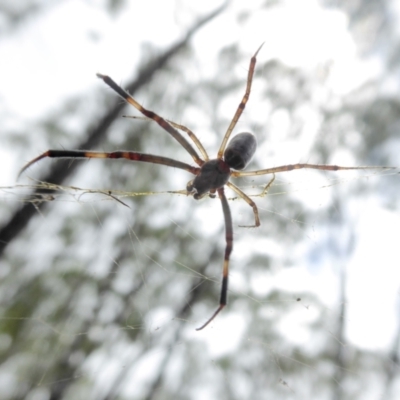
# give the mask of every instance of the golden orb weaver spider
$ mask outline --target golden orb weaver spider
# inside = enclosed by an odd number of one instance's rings
[[[257,206],[253,200],[228,179],[233,178],[272,174],[299,169],[312,169],[333,171],[344,170],[358,170],[389,167],[364,166],[358,167],[346,167],[334,165],[306,164],[301,163],[281,166],[260,170],[239,172],[251,161],[257,146],[255,135],[246,132],[237,134],[228,142],[232,132],[236,125],[249,99],[256,62],[256,58],[263,44],[262,44],[251,58],[249,68],[245,93],[225,134],[215,159],[210,159],[205,149],[197,137],[190,129],[165,119],[153,112],[143,107],[109,77],[98,73],[97,77],[101,79],[128,103],[134,107],[148,119],[153,120],[172,136],[192,157],[198,168],[171,158],[156,155],[129,151],[98,152],[92,151],[66,150],[48,150],[26,164],[19,172],[18,177],[31,165],[44,158],[98,158],[121,159],[158,164],[185,170],[195,175],[194,179],[188,182],[186,189],[187,195],[191,195],[197,200],[205,196],[216,197],[217,192],[222,206],[225,225],[225,238],[226,242],[222,274],[222,281],[219,306],[209,319],[196,330],[202,330],[217,316],[227,303],[229,264],[230,257],[233,247],[233,227],[230,209],[224,190],[225,185],[231,189],[252,207],[254,215],[255,223],[249,227],[259,227],[260,223]],[[200,157],[195,149],[177,129],[186,132],[201,154],[203,158]],[[272,184],[274,177],[265,188],[267,189]]]

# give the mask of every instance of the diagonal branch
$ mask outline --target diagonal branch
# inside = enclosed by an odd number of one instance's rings
[[[230,1],[225,1],[220,7],[198,21],[190,28],[181,40],[174,44],[162,54],[147,65],[145,69],[142,69],[136,79],[127,85],[127,89],[130,93],[134,93],[148,82],[158,70],[164,67],[180,50],[186,46],[194,34],[201,28],[222,12]],[[30,202],[26,204],[14,213],[9,220],[0,230],[0,257],[7,246],[25,227],[33,216],[37,214],[37,210],[46,207],[47,202],[37,203],[35,208]],[[93,129],[88,138],[76,147],[77,150],[89,150],[98,145],[105,136],[110,125],[118,116],[125,104],[121,103],[118,98],[109,111],[101,118]],[[56,184],[60,184],[70,175],[74,172],[79,163],[60,162],[55,165],[52,171],[40,179],[40,181],[51,182]],[[40,195],[40,192],[36,191],[32,195]]]

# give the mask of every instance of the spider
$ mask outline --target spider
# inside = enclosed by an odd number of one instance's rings
[[[271,185],[276,173],[306,168],[311,169],[334,171],[343,170],[359,170],[378,167],[346,167],[334,165],[304,164],[300,163],[250,171],[242,171],[248,164],[256,151],[257,143],[255,136],[251,133],[245,132],[236,134],[229,142],[231,134],[244,110],[249,98],[256,64],[256,58],[263,44],[262,44],[251,58],[248,73],[245,93],[229,125],[220,145],[216,158],[210,159],[205,149],[195,134],[186,127],[165,119],[142,106],[108,76],[98,73],[97,76],[127,102],[144,115],[146,119],[151,119],[167,132],[190,154],[197,166],[193,166],[175,159],[157,155],[128,151],[101,152],[72,150],[48,150],[26,164],[20,171],[18,177],[31,165],[46,157],[55,158],[99,158],[120,159],[157,164],[184,170],[194,175],[194,179],[187,182],[186,194],[198,200],[206,196],[215,198],[217,193],[221,202],[225,225],[225,239],[226,243],[222,271],[222,280],[219,305],[215,311],[207,321],[195,330],[202,330],[214,319],[227,304],[228,281],[230,257],[233,247],[233,226],[231,212],[225,192],[225,185],[233,191],[253,208],[254,224],[246,227],[260,227],[260,221],[257,207],[254,201],[240,189],[231,182],[230,178],[246,177],[272,174],[273,178],[264,189],[264,194]],[[201,158],[194,147],[178,130],[185,131],[203,157]]]

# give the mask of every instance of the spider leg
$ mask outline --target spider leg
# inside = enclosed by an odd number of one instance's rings
[[[221,159],[225,150],[226,145],[232,132],[238,121],[244,109],[249,98],[256,62],[256,58],[258,54],[264,44],[263,42],[251,59],[248,74],[246,90],[244,95],[228,128],[223,139],[218,152],[217,158]]]
[[[232,171],[231,177],[257,176],[261,175],[270,174],[295,170],[300,169],[311,169],[332,171],[347,170],[357,170],[380,169],[396,169],[396,167],[376,166],[369,166],[349,167],[333,165],[315,164],[304,164],[301,163],[297,164],[293,164],[276,167],[261,170],[251,171]]]
[[[178,124],[172,121],[167,119],[166,121],[171,125],[174,127],[187,133],[202,155],[204,159],[204,161],[208,161],[209,159],[207,152],[195,133],[185,126],[183,125]],[[149,120],[151,119],[147,117],[131,116],[124,115],[123,117],[126,118],[138,119],[143,120]]]
[[[253,228],[261,226],[260,225],[260,223],[258,209],[255,202],[239,188],[230,182],[227,182],[227,186],[237,193],[237,195],[247,202],[253,209],[254,216],[255,220],[255,224],[254,225],[250,225],[242,226],[244,225],[239,225],[239,227]]]
[[[143,114],[145,116],[155,121],[162,128],[170,134],[174,139],[178,141],[181,145],[192,157],[195,162],[201,167],[204,163],[204,162],[199,156],[196,151],[188,141],[170,124],[163,118],[157,114],[152,111],[148,110],[141,105],[134,99],[108,76],[97,73],[97,77],[101,79],[118,94],[128,103],[130,104]]]
[[[26,164],[20,171],[17,180],[23,172],[32,165],[42,159],[47,157],[54,158],[96,158],[123,159],[164,165],[180,169],[185,170],[195,175],[199,173],[200,169],[174,159],[155,155],[136,152],[126,151],[102,152],[71,150],[48,150]]]
[[[239,225],[239,227],[252,228],[259,227],[260,225],[259,215],[257,206],[255,202],[245,193],[235,185],[231,182],[227,182],[227,186],[237,193],[239,197],[240,197],[248,203],[253,209],[254,216],[255,220],[255,225]],[[273,174],[273,177],[267,185],[266,185],[261,193],[256,196],[260,197],[264,197],[267,193],[268,191],[275,179],[275,174]]]
[[[271,180],[269,182],[264,188],[261,193],[253,196],[257,197],[262,197],[266,196],[270,188],[275,180],[275,174],[273,174],[273,176]]]
[[[219,307],[217,309],[213,314],[203,325],[195,330],[201,330],[207,326],[219,313],[223,309],[227,303],[228,278],[229,272],[229,263],[230,255],[232,251],[233,247],[233,228],[231,212],[229,206],[227,199],[224,192],[224,187],[217,189],[219,197],[221,201],[223,211],[225,223],[225,233],[226,243],[224,259],[223,266],[222,281],[220,299]]]

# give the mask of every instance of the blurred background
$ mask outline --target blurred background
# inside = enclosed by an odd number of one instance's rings
[[[122,118],[123,115],[139,115],[94,75],[98,72],[109,75],[144,106],[194,131],[213,157],[243,95],[251,56],[265,42],[258,56],[250,100],[234,132],[252,131],[258,139],[258,150],[247,170],[304,162],[317,164],[399,166],[400,136],[400,5],[393,0],[300,1],[290,0],[195,2],[186,0],[2,1],[0,8],[0,96],[1,130],[0,222],[0,399],[56,400],[61,399],[396,399],[400,389],[399,368],[400,264],[398,254],[400,231],[398,169],[330,172],[304,170],[278,174],[267,196],[254,198],[260,211],[261,228],[249,229],[237,227],[253,223],[252,209],[227,189],[234,223],[234,246],[231,262],[228,306],[204,331],[195,331],[217,308],[225,242],[222,210],[218,199],[196,200],[167,192],[184,189],[191,174],[169,167],[125,161],[45,159],[28,169],[16,183],[19,168],[47,149],[130,150],[157,154],[194,164],[190,156],[154,122]],[[257,196],[272,177],[267,175],[233,181],[247,193]]]

